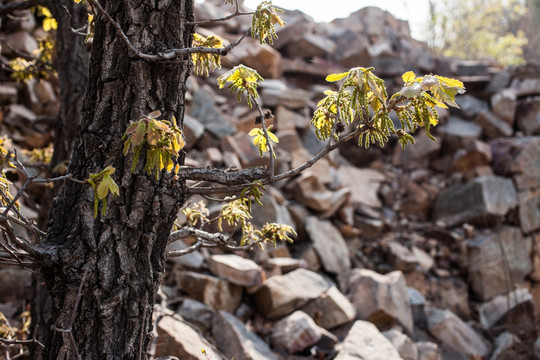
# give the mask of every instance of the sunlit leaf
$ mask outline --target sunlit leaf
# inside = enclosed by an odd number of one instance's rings
[[[409,71],[405,73],[402,76],[403,81],[407,84],[408,83],[414,80],[415,80],[416,76],[414,72],[413,71]]]
[[[349,72],[343,72],[345,73],[331,74],[326,77],[326,81],[329,82],[333,82],[338,81],[344,78],[349,75]]]

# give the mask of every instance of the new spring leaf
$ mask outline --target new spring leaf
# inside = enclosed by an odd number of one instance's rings
[[[238,65],[218,78],[218,84],[220,89],[224,87],[229,82],[229,88],[231,92],[238,92],[238,100],[240,103],[242,94],[246,96],[249,107],[252,107],[251,98],[255,99],[260,98],[257,89],[260,81],[264,80],[257,72],[256,70],[243,65]]]

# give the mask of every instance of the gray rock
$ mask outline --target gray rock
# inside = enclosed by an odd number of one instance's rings
[[[410,249],[396,241],[393,240],[388,242],[389,256],[390,261],[396,270],[400,270],[405,272],[413,270],[419,263],[416,257]]]
[[[407,295],[409,303],[411,308],[414,324],[422,328],[426,328],[426,313],[425,315],[426,298],[416,289],[411,287],[407,287]]]
[[[189,115],[185,115],[183,120],[184,128],[184,133],[186,144],[186,151],[190,149],[195,146],[197,142],[201,137],[204,133],[205,129],[204,125]]]
[[[509,331],[524,339],[531,341],[535,339],[537,331],[534,323],[529,320],[535,317],[533,298],[527,289],[521,288],[505,294],[497,296],[490,301],[481,305],[479,309],[480,321],[484,329],[488,330],[492,333],[499,334],[505,331]]]
[[[346,277],[343,286],[351,301],[355,307],[359,318],[367,320],[379,326],[387,326],[393,322],[397,322],[405,328],[407,332],[411,333],[413,329],[413,320],[411,308],[408,299],[405,278],[401,271],[395,271],[385,275],[382,275],[367,269],[353,269],[349,274],[343,274],[342,278]]]
[[[495,348],[491,355],[489,359],[492,360],[500,360],[519,359],[521,354],[517,353],[516,350],[521,344],[520,339],[516,336],[508,332],[504,332],[499,335],[495,340],[494,345]]]
[[[190,297],[202,302],[217,310],[223,309],[233,313],[240,303],[242,295],[242,288],[223,279],[203,274],[185,271],[178,271],[176,274],[176,282],[180,290],[185,293]]]
[[[505,226],[494,231],[481,234],[467,241],[467,263],[469,283],[473,292],[482,300],[488,300],[497,295],[506,293],[512,290],[513,284],[521,282],[532,269],[532,264],[530,256],[532,245],[531,237],[523,237],[519,228]]]
[[[476,117],[475,122],[481,127],[483,132],[487,138],[492,139],[503,137],[507,137],[512,136],[513,132],[513,128],[507,123],[503,120],[498,117],[490,111],[483,111]]]
[[[170,257],[169,260],[184,267],[192,269],[201,269],[204,263],[204,258],[198,250],[193,252],[182,256],[174,257]],[[167,252],[185,249],[189,247],[183,240],[178,240],[169,244],[166,249]]]
[[[540,189],[535,189],[533,190],[525,190],[518,193],[519,209],[519,214],[518,212],[520,226],[524,234],[527,234],[540,229]]]
[[[305,312],[314,319],[318,325],[328,330],[350,322],[354,320],[356,316],[356,311],[354,307],[344,294],[342,294],[335,286],[331,286],[327,291],[304,307],[301,310]]]
[[[515,121],[515,116],[517,105],[517,96],[516,92],[512,89],[503,89],[494,94],[491,98],[491,104],[492,112],[501,119],[512,127]]]
[[[211,134],[220,139],[233,134],[235,131],[234,127],[228,120],[216,104],[213,95],[203,88],[194,92],[191,107],[190,115],[205,126],[205,127]]]
[[[341,348],[334,360],[401,360],[401,357],[390,341],[370,322],[360,320],[356,321],[344,340]]]
[[[540,186],[540,136],[529,137],[506,139],[499,139],[489,142],[492,149],[493,157],[492,166],[496,174],[503,176],[513,177],[517,189],[522,190]]]
[[[253,261],[233,254],[228,254],[224,255],[213,255],[208,258],[208,264],[210,269],[213,274],[221,278],[223,278],[234,284],[247,287],[256,286],[261,285],[265,277],[263,269]]]
[[[230,313],[223,311],[219,311],[215,316],[213,321],[212,330],[217,346],[229,359],[233,357],[239,360],[278,360],[277,356],[273,353],[265,342],[253,332],[248,329],[240,320]]]
[[[477,114],[489,109],[489,106],[487,102],[479,99],[473,96],[468,94],[464,94],[456,97],[456,103],[460,106],[459,110],[465,119],[473,119]]]
[[[479,356],[483,357],[488,355],[491,347],[488,341],[479,334],[470,326],[453,313],[447,310],[432,308],[427,310],[428,331],[437,339],[450,348],[456,351],[469,356]]]
[[[291,313],[311,301],[319,297],[330,288],[330,284],[320,275],[314,272],[303,269],[298,269],[284,275],[271,277],[264,282],[262,288],[254,294],[254,300],[257,310],[270,319],[275,319]]]
[[[399,331],[395,329],[391,329],[382,333],[391,342],[398,352],[401,357],[405,360],[418,360],[418,351],[417,346],[411,338]]]
[[[296,37],[294,42],[289,44],[285,47],[285,51],[290,58],[294,58],[297,57],[307,59],[315,57],[325,57],[329,54],[332,54],[336,48],[336,44],[331,40],[321,35],[310,33],[304,33],[297,37]]]
[[[513,184],[511,180],[505,178],[494,176],[482,176],[464,184],[458,184],[445,189],[439,194],[434,205],[433,218],[447,226],[452,226],[468,222],[484,224],[494,221],[498,221],[511,209],[517,205],[517,195]]]
[[[154,357],[158,357],[167,356],[173,354],[183,359],[192,360],[209,360],[200,350],[204,349],[212,359],[223,360],[228,359],[222,354],[196,330],[188,324],[175,316],[165,316],[159,322],[157,328],[159,339]]]
[[[314,345],[321,339],[323,329],[318,326],[309,315],[301,311],[296,311],[280,320],[273,325],[271,339],[272,346],[276,349],[284,351],[290,354],[294,354]]]
[[[196,300],[185,298],[180,307],[177,311],[183,319],[187,321],[196,326],[203,331],[208,331],[211,327],[212,320],[214,315],[214,310],[205,304]]]
[[[451,116],[448,123],[436,128],[437,133],[443,137],[445,141],[445,145],[449,151],[453,152],[464,147],[468,141],[480,138],[482,131],[481,127],[473,122],[467,121],[455,116]]]
[[[442,358],[439,352],[439,348],[437,344],[432,342],[417,342],[418,355],[418,360],[442,360]]]
[[[337,274],[343,273],[350,270],[351,266],[349,256],[349,251],[347,246],[343,237],[336,227],[329,221],[322,221],[315,217],[309,217],[306,222],[306,230],[309,236],[325,270],[330,273]]]
[[[526,135],[540,135],[540,97],[534,97],[532,98],[528,98],[519,102],[516,112],[516,116],[518,128]]]
[[[375,208],[380,208],[382,205],[377,194],[381,183],[386,180],[385,176],[381,173],[372,169],[360,169],[353,167],[344,165],[339,167],[338,172],[338,177],[341,184],[347,187],[351,190],[351,201],[353,205],[366,205]]]

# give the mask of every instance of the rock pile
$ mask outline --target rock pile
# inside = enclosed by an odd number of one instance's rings
[[[156,305],[156,313],[163,316],[158,324],[156,356],[173,355],[183,359],[206,359],[199,349],[216,359],[297,359],[307,358],[366,359],[481,359],[534,358],[539,343],[536,323],[540,310],[540,96],[540,67],[530,66],[504,70],[488,62],[454,61],[435,57],[423,44],[410,36],[408,24],[379,9],[369,7],[327,24],[318,24],[300,12],[285,13],[286,26],[280,30],[273,47],[247,39],[223,61],[228,68],[241,62],[258,70],[266,79],[261,85],[261,104],[275,114],[274,124],[279,139],[277,169],[284,172],[303,163],[323,148],[310,127],[310,116],[323,91],[333,85],[324,82],[326,75],[356,66],[373,66],[392,92],[402,87],[401,74],[409,70],[458,77],[465,83],[468,93],[456,99],[461,108],[440,112],[441,123],[434,132],[439,141],[434,142],[421,132],[416,133],[416,144],[404,150],[390,143],[386,149],[361,149],[349,143],[299,176],[267,189],[262,208],[254,207],[254,223],[279,222],[291,225],[299,233],[293,244],[234,254],[203,250],[173,260],[160,294],[169,306]],[[216,89],[216,79],[225,69],[204,78],[190,77],[187,115],[184,122],[188,147],[187,165],[242,168],[269,164],[269,158],[260,158],[248,135],[258,114],[236,101],[236,97]],[[51,81],[16,84],[5,79],[0,85],[1,127],[20,147],[39,147],[48,143],[50,134],[36,119],[54,115],[59,103]],[[2,47],[3,61],[12,55],[10,48],[31,52],[36,28],[21,25],[6,36],[11,45]],[[250,23],[246,17],[210,24],[197,30],[204,35],[215,33],[232,42]],[[222,17],[230,11],[220,0],[197,4],[198,19]],[[0,288],[0,312],[15,313],[13,301]],[[14,276],[13,269],[0,269],[0,287]],[[183,248],[189,244],[177,242],[170,247]]]

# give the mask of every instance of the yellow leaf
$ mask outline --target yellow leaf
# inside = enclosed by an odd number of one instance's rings
[[[250,136],[255,136],[259,134],[260,133],[260,129],[258,128],[254,128],[247,134]]]
[[[161,136],[160,132],[156,129],[156,125],[154,120],[153,120],[148,123],[147,136],[147,140],[150,145],[156,145],[157,143],[161,138]]]
[[[107,174],[105,175],[104,175],[97,188],[97,195],[99,200],[105,199],[109,191],[114,195],[119,195],[119,190],[118,186],[111,177],[111,176]]]
[[[279,23],[279,24],[282,28],[285,24],[285,23],[277,14],[273,14],[271,15],[272,23],[274,24]]]
[[[54,30],[57,29],[57,22],[54,18],[50,17],[43,19],[43,27],[44,31],[49,32],[50,30]]]
[[[344,78],[348,75],[349,75],[349,72],[343,72],[345,73],[331,74],[326,77],[326,81],[331,82],[339,81],[340,80]]]
[[[450,87],[463,88],[464,86],[463,82],[462,82],[459,80],[451,78],[444,77],[436,75],[436,78],[444,85]],[[462,92],[459,93],[463,93],[465,91],[462,88],[463,92]]]
[[[415,73],[412,71],[408,71],[402,75],[402,78],[405,83],[408,83],[414,80],[416,77]]]
[[[276,143],[279,143],[279,140],[276,135],[271,132],[268,131],[268,136],[270,139],[271,140]]]
[[[102,174],[106,175],[110,175],[114,174],[116,169],[114,168],[116,167],[111,166],[107,166],[102,172]]]
[[[334,95],[338,93],[337,92],[332,90],[325,90],[323,93],[328,96]]]

